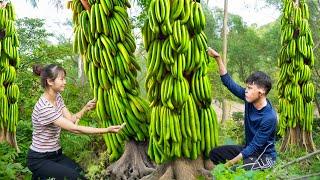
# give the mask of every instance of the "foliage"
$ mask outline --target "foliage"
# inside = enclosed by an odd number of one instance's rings
[[[244,113],[242,112],[233,112],[232,115],[232,119],[235,121],[240,121],[244,119]]]
[[[207,22],[204,31],[207,36],[208,40],[208,46],[212,47],[219,51],[221,51],[222,47],[222,40],[220,37],[220,33],[222,25],[221,23],[223,18],[223,17],[220,11],[219,11],[215,13],[214,12],[215,9],[210,9],[207,4],[203,4],[202,2],[202,6],[205,14],[206,22]],[[216,15],[219,13],[219,16]]]
[[[246,27],[239,16],[231,16],[232,20],[234,21],[229,34],[229,48],[228,55],[229,59],[228,68],[232,75],[236,73],[239,78],[240,82],[245,82],[246,78],[253,72],[259,70],[265,70],[261,69],[275,60],[273,59],[269,59],[263,56],[261,52],[264,52],[265,44],[259,36],[256,27]]]
[[[266,2],[269,6],[273,6],[278,9],[281,9],[282,7],[282,1],[276,0],[265,0]]]
[[[23,166],[21,162],[17,161],[18,155],[18,153],[11,147],[7,144],[0,144],[0,179],[14,179],[19,176],[23,174],[26,175],[30,175],[30,171],[24,166]]]
[[[226,121],[224,122],[226,123],[220,124],[219,135],[219,144],[222,145],[229,145],[240,144],[244,144],[244,128],[243,119],[240,120],[242,121],[235,121],[235,119],[230,119]]]
[[[312,133],[313,133],[313,137],[320,137],[320,118],[314,118],[313,125],[314,129]],[[316,145],[320,145],[320,138],[314,138],[314,142]]]
[[[109,163],[108,160],[109,159],[108,155],[106,151],[99,153],[99,155],[94,158],[96,159],[91,159],[91,161],[88,166],[87,169],[86,177],[89,179],[106,179],[108,175],[106,171],[106,167],[107,167]]]
[[[19,37],[20,45],[19,50],[22,55],[27,55],[32,56],[33,52],[34,49],[39,48],[40,45],[48,42],[47,38],[54,35],[52,34],[47,32],[44,28],[45,21],[44,19],[30,18],[24,17],[26,18],[17,19],[16,24],[17,22],[17,30]]]
[[[261,179],[266,179],[270,172],[270,170],[268,171],[247,171],[241,168],[237,168],[236,171],[231,170],[230,168],[227,168],[223,165],[225,164],[220,164],[216,166],[212,172],[213,176],[217,179],[222,180],[231,180],[229,179],[238,180],[242,180]]]

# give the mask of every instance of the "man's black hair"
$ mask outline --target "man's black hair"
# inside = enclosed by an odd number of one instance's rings
[[[259,88],[263,88],[265,91],[267,96],[272,87],[272,82],[270,77],[265,73],[260,71],[257,71],[253,73],[246,79],[246,84],[250,84],[250,85],[254,84],[258,86]]]

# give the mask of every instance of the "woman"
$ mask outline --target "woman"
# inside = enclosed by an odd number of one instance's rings
[[[82,109],[82,110],[75,114],[70,113],[66,107],[60,93],[64,90],[66,83],[65,77],[66,75],[66,71],[58,65],[51,64],[44,67],[37,65],[33,67],[33,72],[37,75],[41,77],[41,84],[44,89],[44,92],[35,105],[32,115],[33,131],[32,144],[28,153],[27,162],[28,168],[33,172],[33,179],[45,179],[51,177],[58,179],[83,179],[84,177],[80,175],[81,169],[74,161],[63,155],[60,145],[59,140],[61,128],[74,133],[83,134],[93,134],[116,133],[124,126],[111,126],[107,128],[96,128],[77,125],[78,120],[82,117],[84,113],[95,108],[96,104],[94,100],[89,101]]]

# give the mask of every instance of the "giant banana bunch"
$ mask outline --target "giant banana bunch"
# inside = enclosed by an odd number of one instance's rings
[[[139,97],[139,86],[137,80],[137,73],[140,69],[133,54],[136,48],[135,40],[131,31],[131,27],[130,20],[128,16],[127,9],[131,5],[125,0],[89,0],[90,8],[86,11],[79,0],[74,0],[67,5],[73,10],[74,35],[74,51],[80,53],[83,60],[85,73],[89,80],[90,85],[94,93],[94,97],[97,99],[96,112],[99,118],[102,127],[107,127],[111,125],[118,125],[126,122],[126,124],[121,133],[103,135],[110,155],[110,161],[116,160],[122,155],[124,148],[124,141],[127,139],[134,139],[138,141],[143,141],[148,137],[149,111],[147,102]]]
[[[0,8],[0,58],[0,141],[5,139],[11,144],[16,147],[16,128],[19,114],[17,102],[19,98],[19,90],[18,85],[14,83],[16,78],[16,70],[18,67],[20,62],[18,49],[19,45],[18,36],[16,32],[15,25],[15,14],[14,9],[11,3],[7,3],[5,7]]]
[[[293,0],[284,0],[284,4],[283,13],[281,21],[281,42],[282,46],[278,60],[278,65],[281,69],[277,86],[279,94],[279,105],[280,119],[279,126],[280,128],[278,133],[283,136],[288,128],[295,128],[299,124],[306,131],[312,131],[313,115],[313,101],[315,93],[315,89],[313,84],[311,81],[311,69],[314,65],[314,56],[312,48],[314,44],[313,42],[312,35],[308,22],[309,18],[309,12],[307,3],[303,1],[297,2]]]
[[[148,12],[148,18],[142,29],[144,46],[147,51],[147,69],[146,87],[148,98],[151,103],[151,119],[149,131],[150,136],[149,141],[148,154],[152,160],[159,164],[175,158],[184,157],[191,159],[196,159],[199,155],[203,153],[208,156],[211,149],[217,145],[218,135],[218,129],[216,113],[211,105],[211,98],[212,94],[210,80],[207,73],[208,58],[206,53],[207,43],[207,38],[203,31],[206,23],[204,14],[200,3],[190,0],[151,0]]]

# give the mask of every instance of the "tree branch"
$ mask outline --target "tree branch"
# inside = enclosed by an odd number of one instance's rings
[[[293,164],[309,158],[315,155],[320,153],[320,150],[318,150],[316,151],[301,157],[289,162],[289,163],[286,164],[280,167],[280,169],[282,169]]]
[[[289,178],[292,180],[306,179],[308,179],[308,177],[311,177],[320,176],[320,171],[319,173],[309,174],[310,175],[301,176],[293,178]]]

